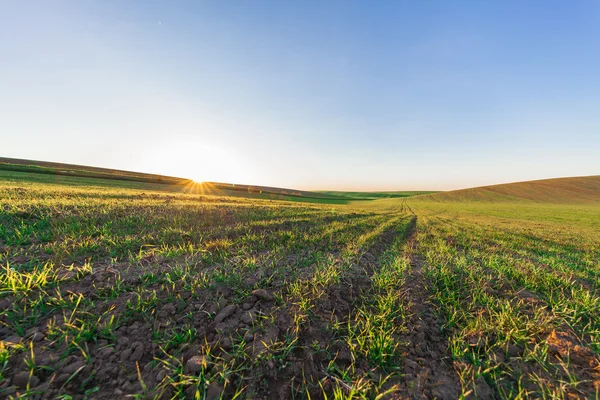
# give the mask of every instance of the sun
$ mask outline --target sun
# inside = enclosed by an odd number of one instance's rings
[[[147,163],[153,166],[155,170],[160,169],[160,174],[190,179],[197,185],[202,185],[208,182],[216,182],[240,184],[249,184],[257,181],[251,165],[253,161],[250,155],[239,150],[235,145],[216,141],[210,142],[188,137],[184,139],[157,142],[147,148]]]

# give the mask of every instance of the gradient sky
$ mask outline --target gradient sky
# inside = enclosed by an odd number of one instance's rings
[[[408,189],[448,189],[540,178],[600,174],[600,1],[265,1],[0,1],[0,156],[73,163],[165,174],[196,179],[311,189],[403,190]]]

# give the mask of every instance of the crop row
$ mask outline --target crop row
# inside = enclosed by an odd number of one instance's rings
[[[419,251],[425,259],[425,272],[431,297],[445,321],[445,329],[449,337],[449,349],[465,393],[473,393],[480,397],[492,393],[501,398],[541,397],[546,398],[585,397],[598,391],[598,341],[600,330],[600,303],[597,291],[575,279],[580,268],[573,268],[559,259],[552,262],[552,254],[539,254],[545,246],[523,245],[523,236],[500,229],[479,228],[471,222],[435,216],[420,218],[420,228],[417,237]],[[532,240],[530,235],[524,242]]]

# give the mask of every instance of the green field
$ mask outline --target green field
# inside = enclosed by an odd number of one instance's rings
[[[321,193],[349,198],[353,200],[371,200],[391,198],[402,198],[420,195],[436,193],[432,191],[404,191],[382,192],[365,192],[331,191],[318,191],[318,193]]]
[[[371,194],[328,192],[310,196],[271,191],[222,187],[204,194],[177,184],[13,170],[0,172],[0,397],[69,399],[160,398],[326,398],[330,399],[437,398],[598,398],[600,389],[600,177],[525,184],[405,197],[401,193]]]
[[[195,182],[189,179],[86,166],[48,162],[5,158],[0,157],[0,172],[2,179],[17,182],[27,182],[50,183],[73,186],[88,186],[133,188],[137,189],[220,196],[226,196],[293,201],[327,204],[346,204],[358,200],[370,200],[382,198],[391,198],[408,197],[423,194],[436,193],[427,191],[373,192],[310,191],[251,185],[244,185],[215,182]]]

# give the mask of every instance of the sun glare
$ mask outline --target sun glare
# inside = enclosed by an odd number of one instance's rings
[[[200,186],[206,182],[249,183],[254,180],[244,156],[229,149],[223,144],[203,143],[193,140],[185,140],[175,143],[161,143],[149,154],[161,154],[165,163],[160,166],[162,174],[187,178]]]

